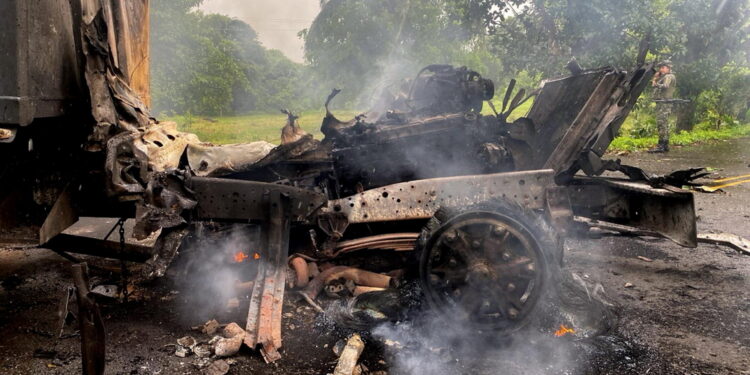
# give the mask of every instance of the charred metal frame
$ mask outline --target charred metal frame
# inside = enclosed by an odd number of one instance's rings
[[[574,215],[655,232],[684,247],[697,247],[697,239],[696,220],[694,206],[694,198],[691,192],[674,189],[656,188],[650,186],[646,183],[621,179],[576,177],[567,188]]]
[[[289,212],[292,201],[280,191],[276,190],[268,193],[268,198],[263,202],[266,219],[262,233],[264,234],[263,242],[267,261],[262,262],[251,292],[246,327],[247,334],[244,339],[244,343],[251,348],[261,345],[261,354],[267,363],[273,362],[281,358],[278,349],[282,347],[281,328],[281,318],[286,278],[286,263],[289,247],[290,221]]]
[[[545,191],[553,185],[554,172],[550,170],[529,171],[437,178],[404,182],[373,189],[345,198],[330,201],[321,210],[321,215],[342,214],[346,217],[349,223],[363,223],[419,219],[429,219],[440,207],[461,207],[496,199],[508,199],[530,209],[540,209],[544,207]]]
[[[286,196],[289,200],[289,214],[292,221],[299,222],[304,220],[314,211],[325,204],[327,198],[322,194],[309,190],[283,185],[252,181],[199,177],[192,177],[188,183],[195,196],[198,204],[195,210],[195,219],[201,220],[250,221],[267,221],[265,196],[276,193]]]

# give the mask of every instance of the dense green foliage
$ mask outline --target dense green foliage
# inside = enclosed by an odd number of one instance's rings
[[[344,100],[354,105],[366,105],[369,98],[379,87],[392,84],[413,75],[424,65],[446,63],[469,66],[493,78],[498,76],[500,67],[498,58],[492,55],[486,45],[487,39],[466,30],[448,9],[449,1],[435,0],[331,0],[324,3],[320,13],[310,28],[300,33],[305,39],[306,58],[317,78],[331,86],[342,88]]]
[[[300,64],[293,63],[276,50],[267,50],[258,42],[256,32],[244,22],[218,14],[205,14],[194,9],[203,0],[158,0],[152,2],[151,30],[152,84],[153,108],[158,113],[189,113],[205,115],[237,114],[255,110],[268,110],[282,108],[305,97],[306,68]]]
[[[501,84],[513,76],[522,76],[526,85],[537,84],[541,78],[564,73],[564,65],[574,56],[584,68],[606,65],[628,68],[635,64],[642,47],[649,46],[650,53],[644,57],[650,61],[668,58],[673,60],[678,78],[679,97],[694,101],[680,110],[680,129],[704,122],[727,125],[735,124],[732,119],[746,115],[750,102],[747,83],[750,78],[750,6],[746,0],[381,0],[324,0],[322,11],[309,30],[305,31],[307,59],[322,80],[330,81],[354,91],[368,89],[368,83],[383,76],[390,66],[403,77],[416,71],[416,67],[429,63],[449,63],[470,66]],[[641,107],[645,119],[650,117],[653,105],[646,100]]]
[[[295,64],[276,51],[270,51],[261,46],[252,27],[238,20],[195,10],[202,0],[153,0],[152,5],[152,84],[154,107],[158,112],[200,115],[239,115],[259,111],[272,112],[283,106],[299,110],[318,108],[325,96],[333,86],[344,90],[336,104],[348,108],[366,108],[377,89],[413,76],[423,65],[441,63],[469,66],[495,81],[501,96],[504,84],[512,77],[519,78],[519,85],[528,88],[538,85],[541,79],[564,73],[566,63],[574,56],[584,68],[608,65],[626,68],[634,66],[642,47],[650,47],[646,60],[672,59],[678,79],[678,97],[693,101],[679,108],[679,129],[715,130],[734,127],[747,122],[750,109],[750,3],[746,0],[321,0],[321,11],[309,29],[299,32],[305,42],[306,64]],[[655,134],[654,105],[647,90],[623,131],[627,136],[646,137]]]

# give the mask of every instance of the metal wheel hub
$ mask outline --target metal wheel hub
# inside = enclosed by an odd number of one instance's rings
[[[423,286],[429,302],[443,313],[454,318],[458,315],[480,328],[512,331],[520,327],[533,310],[541,292],[546,263],[539,242],[524,225],[510,217],[495,212],[469,212],[455,217],[438,229],[428,240],[420,267]]]

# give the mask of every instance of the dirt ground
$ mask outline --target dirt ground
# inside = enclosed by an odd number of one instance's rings
[[[600,283],[609,298],[616,303],[619,323],[611,338],[619,343],[597,353],[584,355],[585,349],[573,349],[573,365],[513,369],[504,365],[504,373],[630,374],[750,374],[750,258],[725,247],[702,244],[696,249],[682,248],[666,240],[622,237],[606,237],[599,239],[572,239],[566,243],[566,267],[592,284]],[[25,249],[5,247],[0,253],[0,374],[77,374],[81,372],[79,337],[74,335],[57,340],[54,335],[58,305],[63,292],[70,284],[70,264],[59,256],[44,249]],[[173,355],[175,340],[188,334],[205,341],[210,338],[189,328],[211,318],[222,320],[241,319],[242,312],[208,317],[185,313],[193,309],[169,278],[159,281],[148,297],[127,304],[103,303],[102,311],[107,329],[107,374],[187,374],[199,372],[195,357],[180,358]],[[282,360],[272,365],[264,364],[259,354],[245,348],[232,359],[230,374],[323,374],[332,372],[337,359],[331,348],[343,334],[320,323],[313,310],[288,294],[285,302],[283,323],[284,343]],[[668,155],[635,154],[622,157],[623,162],[659,173],[686,167],[703,166],[718,168],[721,176],[750,174],[750,138],[676,149]],[[750,239],[750,184],[725,188],[725,193],[696,195],[699,232],[715,230],[728,231]],[[369,341],[362,361],[371,372],[388,369],[395,360],[379,345]],[[498,373],[499,369],[468,363],[445,373]],[[568,340],[554,344],[578,348],[578,344]],[[451,354],[439,354],[449,362]],[[640,260],[638,256],[650,258],[651,262]]]

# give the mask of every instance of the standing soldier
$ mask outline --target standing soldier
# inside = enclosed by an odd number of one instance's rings
[[[648,152],[662,153],[669,151],[669,143],[670,127],[669,120],[672,109],[672,101],[676,86],[676,78],[672,71],[672,63],[668,60],[664,60],[657,65],[658,71],[653,77],[652,84],[654,88],[654,92],[653,96],[656,103],[656,118],[659,135],[658,145]]]

